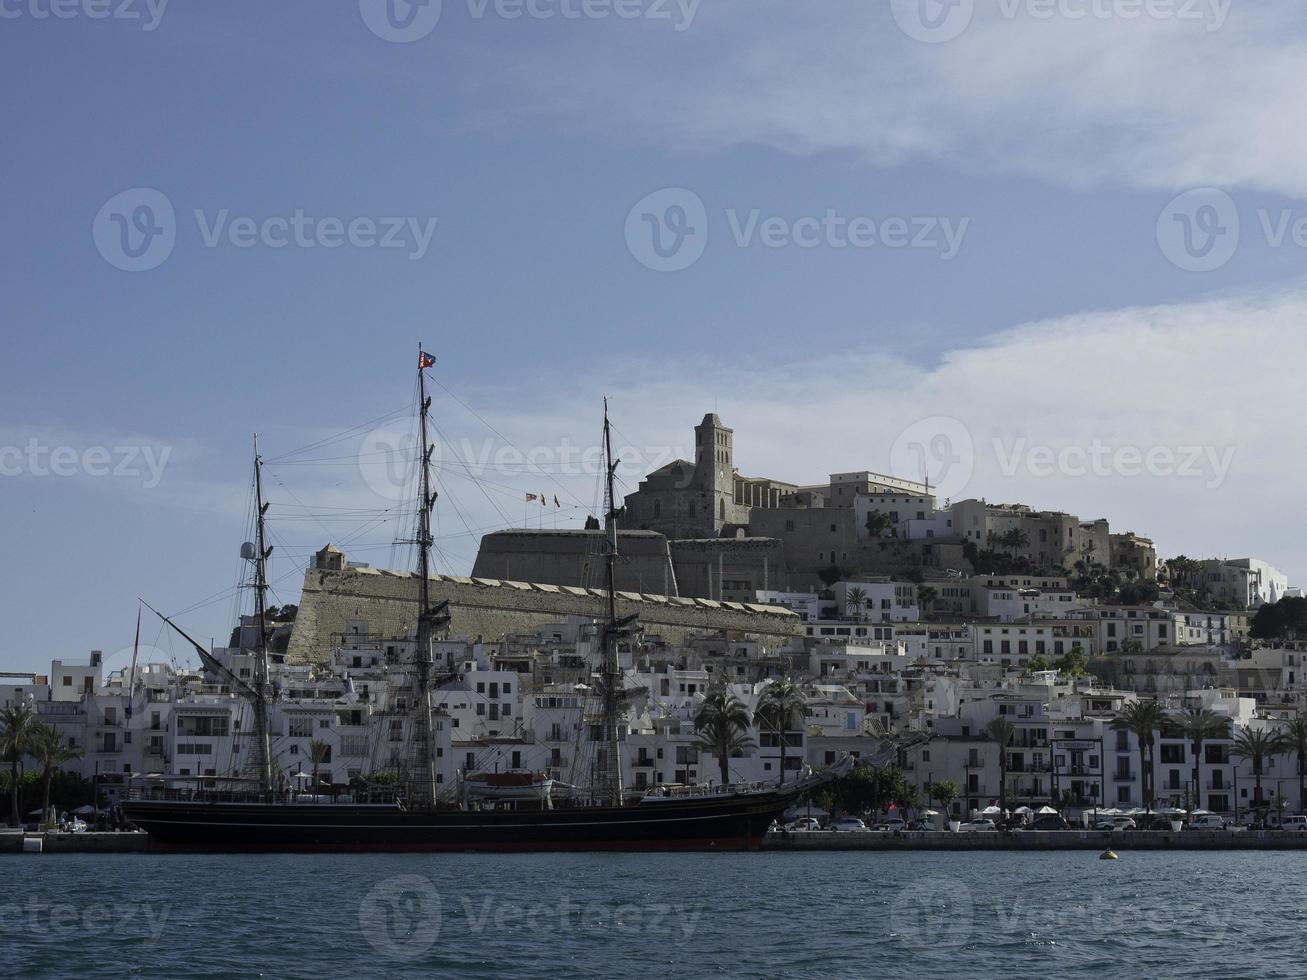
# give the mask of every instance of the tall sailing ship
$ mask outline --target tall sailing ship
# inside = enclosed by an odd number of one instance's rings
[[[252,678],[238,677],[168,617],[157,615],[194,646],[205,668],[251,705],[254,717],[252,789],[218,788],[212,779],[184,791],[157,785],[134,791],[122,806],[124,817],[143,828],[160,847],[204,851],[465,851],[738,849],[756,847],[772,823],[801,796],[849,772],[852,759],[779,787],[720,787],[629,796],[623,787],[621,721],[628,696],[618,654],[619,639],[635,632],[635,617],[619,618],[614,575],[618,544],[611,437],[606,401],[604,408],[605,514],[604,557],[607,618],[599,627],[600,661],[594,680],[601,711],[597,730],[596,785],[555,799],[553,781],[533,772],[468,774],[458,800],[439,796],[433,735],[437,673],[432,643],[451,623],[447,601],[433,606],[430,595],[431,518],[437,497],[431,486],[430,399],[426,391],[426,373],[435,360],[419,348],[418,369],[417,547],[419,592],[415,639],[408,669],[412,684],[407,730],[411,744],[402,777],[386,799],[360,790],[343,799],[297,793],[283,784],[272,761],[269,731],[270,668],[267,615],[267,543],[260,455],[255,450],[255,540],[241,549],[252,568],[256,646]]]

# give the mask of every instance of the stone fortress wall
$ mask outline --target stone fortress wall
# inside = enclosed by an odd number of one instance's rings
[[[324,561],[322,555],[306,572],[302,596],[287,654],[288,663],[321,663],[327,660],[334,645],[361,622],[369,633],[401,637],[415,629],[419,584],[417,574],[344,566],[344,561]],[[429,583],[432,604],[449,599],[451,618],[449,635],[491,641],[509,634],[531,633],[566,616],[607,617],[606,593],[597,589],[462,576],[431,576]],[[701,632],[722,631],[746,638],[773,639],[778,645],[801,633],[799,618],[789,610],[754,604],[678,598],[623,590],[618,594],[618,616],[638,614],[640,625],[677,643]]]

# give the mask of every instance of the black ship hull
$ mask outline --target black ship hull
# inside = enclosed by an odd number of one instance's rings
[[[412,812],[394,806],[338,804],[272,804],[153,800],[134,800],[121,805],[125,817],[150,834],[153,848],[213,852],[283,851],[396,852],[613,850],[618,851],[735,850],[756,848],[770,825],[794,799],[794,793],[771,792],[650,802],[621,807],[562,807],[551,810],[493,810]]]

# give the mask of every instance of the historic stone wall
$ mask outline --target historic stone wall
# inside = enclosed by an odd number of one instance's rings
[[[368,633],[400,637],[414,628],[419,584],[417,575],[366,568],[325,569],[315,567],[307,570],[300,604],[287,655],[288,663],[324,662],[341,636],[361,621]],[[603,619],[607,614],[605,593],[596,589],[450,576],[434,576],[429,580],[432,603],[450,600],[450,635],[491,640],[509,633],[528,633],[571,614]],[[773,638],[778,644],[800,633],[799,617],[787,610],[761,605],[678,598],[621,591],[618,603],[618,616],[639,614],[641,626],[678,643],[695,633],[725,631],[744,637]]]
[[[473,577],[584,587],[599,587],[605,583],[604,531],[518,529],[490,533],[483,536],[472,572]],[[629,591],[679,594],[666,538],[656,532],[619,530],[618,547],[619,559],[614,570],[617,588]]]

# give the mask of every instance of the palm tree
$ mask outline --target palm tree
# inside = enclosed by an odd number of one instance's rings
[[[1028,546],[1030,542],[1030,538],[1028,532],[1020,528],[1013,528],[1002,536],[1002,544],[1015,556],[1017,551]]]
[[[782,785],[785,779],[787,734],[794,726],[796,717],[805,718],[808,712],[807,699],[800,685],[791,678],[787,677],[771,681],[763,691],[759,700],[757,716],[773,726],[778,733],[780,752],[780,773],[777,785]]]
[[[1299,715],[1283,731],[1287,750],[1293,751],[1295,755],[1300,786],[1300,812],[1307,813],[1307,717]]]
[[[1282,732],[1274,732],[1268,729],[1245,729],[1238,734],[1231,749],[1232,754],[1251,760],[1255,779],[1254,805],[1258,811],[1260,820],[1264,821],[1264,810],[1262,796],[1262,781],[1264,762],[1273,755],[1281,754],[1289,748]]]
[[[43,786],[43,799],[42,820],[49,820],[51,786],[54,773],[67,762],[81,757],[82,751],[70,738],[66,743],[55,727],[36,724],[33,730],[29,752],[41,767]]]
[[[1007,787],[1006,782],[1008,765],[1007,748],[1015,733],[1015,727],[1006,717],[997,717],[990,722],[986,728],[987,735],[998,743],[1000,750],[999,754],[1000,776],[1000,810],[1007,811]]]
[[[925,584],[921,584],[917,586],[917,596],[920,609],[923,614],[929,614],[932,610],[932,606],[934,602],[938,597],[938,592],[936,588]]]
[[[12,798],[12,815],[14,827],[21,826],[20,793],[19,773],[22,758],[29,753],[34,728],[37,724],[30,703],[22,703],[0,710],[0,759],[10,762],[10,786]]]
[[[1151,770],[1155,732],[1166,723],[1165,711],[1161,703],[1155,700],[1136,700],[1125,705],[1112,722],[1111,727],[1115,730],[1125,730],[1134,733],[1138,742],[1141,770],[1141,786],[1145,801],[1146,812],[1150,812],[1153,798],[1153,782]]]
[[[866,590],[857,586],[855,586],[847,590],[845,602],[847,610],[852,612],[860,617],[861,611],[865,608],[867,601],[867,595]]]
[[[330,747],[328,743],[317,740],[311,740],[308,747],[310,759],[312,766],[311,782],[316,794],[319,786],[319,766],[330,759]]]
[[[1230,723],[1227,717],[1220,715],[1208,708],[1193,707],[1185,709],[1179,716],[1172,719],[1169,726],[1169,731],[1178,736],[1182,736],[1189,740],[1192,746],[1193,756],[1192,776],[1194,785],[1193,799],[1194,809],[1202,809],[1200,778],[1200,758],[1204,742],[1213,739],[1228,738]]]
[[[751,722],[749,711],[743,702],[723,688],[707,694],[694,719],[694,725],[698,744],[715,755],[718,759],[722,786],[729,785],[729,761],[732,756],[754,745],[747,735]]]

